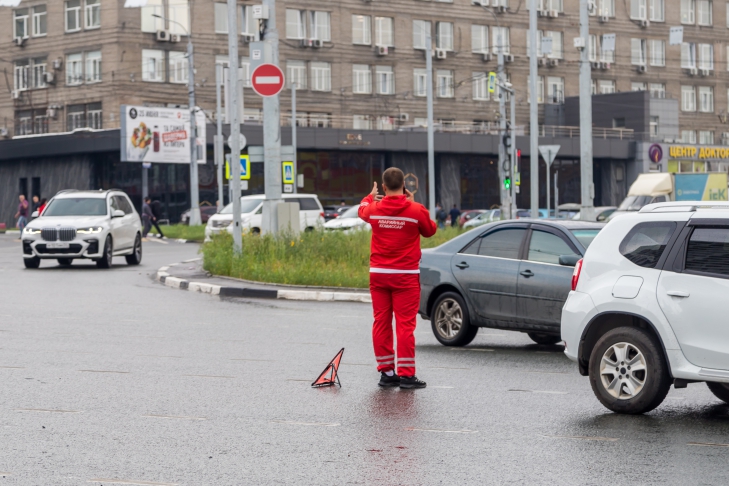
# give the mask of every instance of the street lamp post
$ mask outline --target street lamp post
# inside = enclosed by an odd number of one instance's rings
[[[152,14],[153,17],[159,18],[169,23],[173,23],[181,27],[188,37],[187,51],[188,59],[188,87],[190,118],[190,133],[189,137],[190,149],[190,165],[191,207],[189,225],[198,225],[202,224],[201,215],[199,205],[199,182],[197,160],[197,148],[196,133],[197,129],[196,120],[195,95],[194,67],[193,56],[193,46],[191,32],[191,7],[188,2],[188,23],[189,31],[185,26],[178,22],[157,14]]]

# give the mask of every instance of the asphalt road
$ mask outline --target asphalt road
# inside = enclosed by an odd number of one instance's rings
[[[196,245],[145,243],[143,265],[129,268],[120,257],[111,270],[98,270],[90,263],[78,263],[67,269],[45,261],[39,270],[24,270],[16,236],[0,235],[0,485],[167,484],[193,485],[288,484],[318,485],[557,484],[729,484],[729,408],[713,397],[702,383],[671,391],[663,406],[646,416],[620,416],[608,412],[595,400],[588,382],[555,346],[538,346],[519,333],[483,329],[473,344],[460,350],[439,346],[425,321],[417,327],[417,374],[429,383],[427,390],[380,390],[370,343],[371,309],[367,304],[231,300],[167,288],[150,279],[159,266],[196,257]],[[312,389],[309,385],[341,347],[346,347],[341,371],[342,388]]]

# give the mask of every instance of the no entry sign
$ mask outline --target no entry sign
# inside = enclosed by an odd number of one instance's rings
[[[255,69],[251,76],[253,90],[259,95],[263,97],[270,97],[279,94],[283,88],[285,81],[283,72],[278,66],[271,64],[262,64]]]

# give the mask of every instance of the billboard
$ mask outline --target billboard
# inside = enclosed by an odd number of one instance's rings
[[[190,110],[182,109],[121,105],[121,161],[125,162],[164,163],[190,164],[189,138],[190,134]],[[198,157],[198,163],[205,163],[206,122],[204,113],[200,110],[196,114]]]
[[[675,201],[728,201],[727,186],[728,179],[726,173],[680,173],[675,175]]]

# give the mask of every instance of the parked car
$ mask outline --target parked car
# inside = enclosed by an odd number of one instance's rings
[[[465,224],[465,223],[476,217],[481,214],[482,214],[488,210],[479,209],[481,210],[466,210],[462,211],[459,220],[459,224],[462,228]]]
[[[338,230],[349,231],[361,229],[369,231],[371,230],[371,225],[358,217],[359,204],[352,206],[335,219],[326,222],[324,225],[325,230],[336,231]]]
[[[344,212],[348,210],[351,206],[324,206],[322,216],[326,222],[337,218],[341,216]]]
[[[729,294],[729,202],[708,202],[679,202],[652,204],[614,219],[594,241],[582,261],[576,265],[570,294],[562,314],[562,336],[566,344],[565,355],[577,362],[581,375],[589,377],[593,391],[600,402],[613,412],[635,414],[647,412],[659,406],[672,386],[684,389],[689,383],[706,382],[711,392],[722,401],[729,403],[729,331],[724,300]]]
[[[500,220],[501,216],[501,209],[491,209],[479,214],[465,223],[463,226],[464,229],[472,228],[486,224],[492,222]]]
[[[491,223],[468,232],[434,249],[424,250],[421,262],[421,300],[419,312],[423,318],[430,319],[436,339],[446,346],[464,346],[474,339],[480,326],[526,332],[533,341],[540,344],[554,344],[561,341],[560,332],[561,309],[570,291],[573,268],[603,226],[596,223],[565,221],[545,221],[532,219]]]
[[[595,207],[595,216],[594,220],[598,222],[606,222],[609,218],[618,208],[614,206],[603,206],[601,207]],[[577,211],[571,219],[576,220],[580,220],[581,211]]]
[[[217,206],[207,206],[200,206],[201,219],[203,224],[206,224],[210,217],[217,213]],[[181,224],[189,224],[191,210],[189,209],[181,213],[180,219]]]
[[[300,231],[312,230],[316,227],[325,223],[321,215],[322,207],[316,195],[312,194],[283,194],[282,199],[286,202],[298,202],[300,206]],[[244,232],[249,231],[255,233],[261,232],[264,195],[252,195],[241,197],[241,228]],[[206,225],[206,240],[211,235],[222,230],[232,233],[233,229],[232,222],[232,204],[230,208],[226,213],[225,209],[210,219],[214,223]],[[224,215],[224,218],[217,218]]]
[[[25,267],[31,269],[39,268],[42,259],[56,259],[60,265],[71,265],[74,259],[92,259],[99,268],[111,268],[113,256],[124,256],[129,265],[138,265],[142,259],[142,226],[140,217],[126,194],[121,190],[89,191],[68,190],[59,192],[47,204],[41,216],[35,211],[31,222],[26,226],[21,235],[23,256]]]

